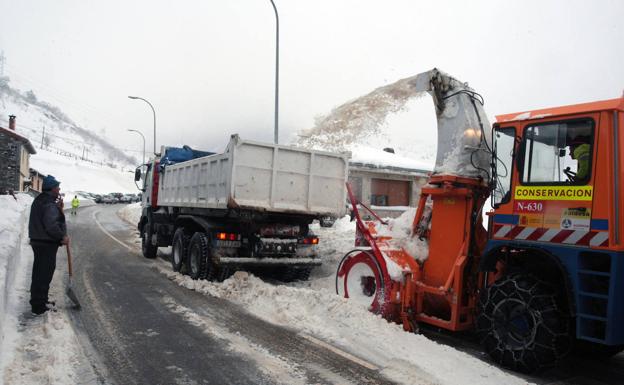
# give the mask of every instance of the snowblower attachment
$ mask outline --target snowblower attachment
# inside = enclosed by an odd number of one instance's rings
[[[436,161],[433,175],[447,174],[469,178],[489,180],[491,127],[484,111],[482,97],[469,87],[467,83],[463,83],[436,69],[432,70],[418,75],[410,81],[416,92],[428,92],[432,97],[436,109],[438,137]]]
[[[423,188],[409,237],[405,239],[393,239],[383,227],[387,225],[372,210],[358,202],[348,185],[348,192],[357,226],[355,249],[344,256],[338,267],[336,279],[336,290],[339,295],[356,300],[387,319],[402,323],[405,330],[416,330],[420,321],[450,330],[465,330],[472,326],[475,303],[474,296],[466,292],[465,288],[476,290],[476,283],[465,281],[474,275],[465,273],[473,268],[484,244],[485,230],[481,224],[481,209],[489,194],[491,128],[484,111],[482,97],[466,85],[436,69],[406,80],[418,92],[428,92],[433,98],[438,122],[438,149],[435,167],[428,184]],[[377,222],[366,222],[361,218],[359,206],[368,210]]]

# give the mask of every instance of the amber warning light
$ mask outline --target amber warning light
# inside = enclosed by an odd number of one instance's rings
[[[234,241],[239,240],[240,236],[241,235],[233,233],[229,233],[219,232],[221,233],[217,233],[216,238],[219,240],[227,240]]]
[[[315,237],[308,237],[303,239],[303,244],[310,244],[315,245],[319,243],[319,238]]]

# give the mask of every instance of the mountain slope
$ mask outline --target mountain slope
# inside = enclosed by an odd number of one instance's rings
[[[113,167],[136,165],[138,162],[135,157],[129,155],[113,146],[104,138],[76,124],[64,113],[59,108],[38,100],[32,91],[23,93],[10,87],[8,77],[0,78],[0,126],[8,127],[9,114],[17,117],[16,131],[29,139],[37,149],[44,148],[54,152]]]

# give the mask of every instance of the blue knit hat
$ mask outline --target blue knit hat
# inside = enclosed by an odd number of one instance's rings
[[[42,190],[45,191],[49,191],[56,187],[60,185],[59,181],[55,179],[55,177],[51,175],[47,175],[47,176],[43,178]]]

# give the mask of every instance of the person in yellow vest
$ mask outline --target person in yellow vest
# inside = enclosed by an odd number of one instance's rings
[[[80,205],[80,202],[76,195],[72,200],[71,203],[71,213],[72,215],[76,215],[77,213],[77,209]]]
[[[577,160],[577,169],[575,178],[575,181],[584,181],[589,177],[590,169],[591,151],[591,147],[587,140],[576,139],[568,144],[570,148],[570,155],[573,159]]]

